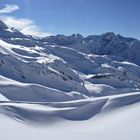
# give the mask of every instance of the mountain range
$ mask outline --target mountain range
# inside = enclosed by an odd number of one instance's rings
[[[118,119],[116,114],[122,114],[126,109],[128,116],[130,113],[129,108],[135,107],[135,110],[140,109],[138,106],[140,99],[140,41],[137,39],[125,37],[116,34],[112,32],[105,33],[100,35],[92,35],[85,37],[80,34],[74,34],[69,36],[63,35],[59,35],[49,36],[41,38],[23,34],[19,31],[13,28],[9,28],[6,24],[0,21],[0,114],[6,118],[7,122],[15,120],[15,127],[16,129],[19,122],[28,125],[45,125],[63,122],[62,124],[68,125],[72,122],[74,127],[76,122],[80,123],[87,122],[87,125],[93,121],[97,120],[99,122],[98,118],[103,117],[105,121],[112,115],[116,121]],[[131,131],[131,135],[135,134],[138,130]],[[134,114],[140,115],[140,114],[135,113],[139,111],[135,111]],[[62,131],[65,131],[64,125]],[[105,117],[107,113],[109,117]],[[122,127],[121,123],[118,127]],[[127,140],[130,138],[128,134]],[[71,135],[69,139],[73,139]],[[114,133],[117,128],[114,128]],[[111,114],[115,111],[114,115]],[[8,126],[8,123],[4,124]],[[0,129],[2,132],[2,126]],[[105,136],[108,136],[106,132]]]

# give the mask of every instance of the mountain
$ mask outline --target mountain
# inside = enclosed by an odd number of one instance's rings
[[[8,26],[4,23],[1,21],[0,22],[0,38],[17,38],[15,37],[19,38],[23,38],[26,37],[26,36],[22,34],[22,33],[17,30],[13,28],[8,28]]]
[[[112,112],[121,109],[120,113],[121,113],[133,105],[138,109],[137,105],[140,100],[140,60],[139,56],[140,52],[140,41],[136,39],[124,37],[111,32],[105,33],[101,35],[92,35],[85,37],[79,34],[75,34],[68,36],[62,35],[50,36],[43,38],[34,37],[22,34],[21,32],[13,28],[10,28],[1,21],[0,22],[0,115],[4,115],[5,120],[11,121],[10,117],[18,122],[28,125],[33,124],[42,125],[46,125],[57,122],[60,120],[67,124],[71,122],[73,123],[73,127],[75,126],[74,122],[78,121],[82,123],[85,119],[87,123],[91,123],[91,119],[95,121],[94,118],[99,116],[104,117],[107,113],[110,118]],[[114,119],[117,120],[119,119],[113,115]],[[128,110],[128,114],[132,114],[130,112]],[[98,118],[97,120],[96,125],[98,124]],[[137,115],[136,111],[133,112]]]
[[[45,41],[59,45],[66,46],[75,49],[79,51],[87,54],[106,55],[116,55],[131,62],[133,62],[139,65],[140,65],[139,57],[138,53],[139,55],[140,49],[139,51],[140,42],[139,40],[131,38],[127,38],[120,35],[117,35],[111,32],[107,32],[109,33],[105,33],[99,36],[95,35],[86,37],[82,37],[82,35],[78,34],[74,34],[70,36],[59,35],[50,37],[44,38]]]

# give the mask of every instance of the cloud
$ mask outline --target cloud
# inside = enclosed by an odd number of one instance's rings
[[[20,9],[18,5],[13,4],[9,5],[11,4],[6,4],[4,8],[2,9],[0,9],[0,14],[4,14],[11,13],[15,11]]]
[[[40,29],[35,23],[34,21],[29,19],[23,18],[17,18],[9,16],[1,16],[2,21],[8,26],[11,27],[13,27],[17,29],[21,32],[27,35],[37,36],[39,37],[43,37],[47,36],[52,35],[51,33],[45,32]]]
[[[12,13],[13,12],[20,9],[21,8],[17,5],[13,4],[8,5],[10,4],[6,4],[4,8],[2,9],[0,9],[0,18],[7,26],[16,28],[17,29],[24,34],[29,35],[41,37],[43,37],[48,36],[53,34],[46,32],[45,32],[40,29],[42,28],[40,28],[36,25],[34,21],[26,18],[18,18],[10,16],[5,16],[4,14]]]

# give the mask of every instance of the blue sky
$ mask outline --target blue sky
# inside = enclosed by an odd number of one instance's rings
[[[56,34],[64,34],[68,35],[74,33],[80,33],[84,35],[96,34],[100,34],[102,33],[111,31],[117,33],[127,36],[135,37],[140,39],[140,0],[0,0],[0,17],[10,26],[20,26],[18,29],[25,33],[35,33],[35,35],[43,33],[43,35]],[[8,12],[2,11],[6,7],[8,3],[8,8],[13,6],[12,10]]]

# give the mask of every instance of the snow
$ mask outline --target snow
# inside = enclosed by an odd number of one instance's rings
[[[1,94],[0,95],[0,101],[10,101],[8,99]]]
[[[89,140],[93,139],[98,140],[123,140],[125,139],[130,140],[134,139],[139,140],[140,134],[139,136],[140,125],[139,121],[140,113],[140,61],[139,57],[140,49],[140,41],[135,39],[123,37],[112,33],[106,33],[101,35],[84,37],[79,34],[74,34],[70,36],[60,35],[43,38],[36,38],[24,35],[14,28],[9,28],[0,20],[0,104],[0,133],[0,139],[5,140],[9,139],[14,140],[22,139],[23,140],[27,139],[42,140],[50,139],[55,140],[78,140]]]
[[[80,93],[75,93],[77,96],[67,93],[54,89],[39,85],[35,84],[28,84],[22,83],[12,80],[9,79],[2,76],[0,76],[0,92],[6,97],[11,100],[16,101],[35,101],[33,102],[40,101],[44,102],[47,101],[63,101],[85,98],[84,96],[78,95]]]
[[[71,121],[65,121],[54,124],[52,123],[44,127],[36,126],[36,127],[28,125],[26,125],[10,119],[4,116],[0,116],[0,131],[2,132],[0,136],[0,139],[5,140],[9,139],[14,140],[18,140],[19,138],[22,140],[28,139],[41,140],[51,139],[54,140],[66,140],[64,139],[72,140],[70,139],[76,140],[78,139],[83,140],[88,139],[86,140],[90,140],[93,138],[96,140],[113,140],[111,139],[118,140],[122,140],[126,139],[129,140],[136,139],[134,140],[139,140],[140,134],[139,135],[140,125],[139,121],[140,113],[140,104],[138,103],[133,105],[128,107],[128,106],[115,111],[107,114],[97,116],[93,119],[82,122],[80,121],[75,122]]]

